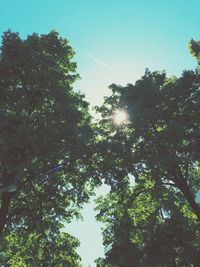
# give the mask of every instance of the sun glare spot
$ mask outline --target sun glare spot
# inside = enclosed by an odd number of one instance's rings
[[[113,117],[112,115],[114,123],[118,125],[124,124],[128,122],[128,114],[126,110],[122,109],[117,109],[119,110],[115,110],[113,113]]]

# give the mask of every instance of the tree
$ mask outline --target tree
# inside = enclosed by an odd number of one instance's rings
[[[197,177],[199,176],[200,144],[199,140],[200,135],[199,112],[200,101],[199,86],[200,77],[198,72],[190,71],[185,71],[181,78],[167,78],[165,73],[146,71],[145,75],[133,85],[129,84],[123,88],[116,85],[112,85],[113,96],[107,98],[104,106],[100,108],[104,117],[103,122],[106,129],[104,135],[109,133],[108,142],[110,154],[117,160],[117,151],[121,154],[119,159],[121,171],[125,174],[131,173],[137,177],[137,172],[143,169],[147,169],[151,171],[151,175],[157,182],[167,181],[171,182],[181,191],[199,220],[200,220],[200,208],[195,199],[195,194],[198,190],[197,186]],[[112,111],[120,108],[127,110],[129,117],[129,123],[124,126],[124,130],[116,130],[116,126],[111,124],[109,127],[110,119],[108,114],[112,115]],[[117,170],[112,172],[116,174]]]
[[[102,119],[99,124],[99,136],[97,148],[99,159],[99,170],[106,183],[111,186],[111,193],[104,199],[98,200],[99,220],[105,223],[104,238],[104,243],[106,247],[106,254],[105,259],[97,259],[97,266],[127,266],[128,257],[130,266],[199,266],[199,232],[200,208],[194,197],[199,190],[200,160],[200,125],[199,121],[200,93],[200,79],[199,70],[191,71],[184,71],[180,78],[174,77],[168,78],[165,72],[150,72],[147,68],[145,74],[134,84],[127,84],[127,86],[111,85],[112,95],[105,98],[104,104],[96,109],[102,114]],[[115,123],[115,116],[120,110],[128,113],[128,120],[121,123]],[[199,60],[199,42],[191,41],[190,48],[194,56]],[[129,185],[130,176],[134,177],[135,186],[131,189]],[[190,251],[191,257],[186,251]]]
[[[199,65],[200,63],[200,41],[195,41],[193,38],[189,43],[189,48],[190,52],[195,58],[198,62]]]
[[[140,181],[133,186],[126,187],[123,192],[113,191],[105,197],[100,197],[97,201],[99,213],[96,218],[104,224],[103,236],[105,249],[105,259],[97,259],[97,266],[113,266],[120,267],[125,266],[146,267],[187,266],[199,266],[200,252],[199,247],[200,243],[199,234],[199,226],[188,206],[179,196],[175,188],[169,188],[169,185],[156,186],[153,180],[146,174],[146,176],[140,177]]]
[[[58,239],[65,241],[66,237],[60,233],[64,221],[70,221],[73,216],[77,215],[82,203],[88,200],[93,182],[89,183],[90,176],[90,164],[92,152],[93,128],[88,109],[88,103],[84,100],[84,96],[73,91],[72,84],[79,77],[76,73],[76,64],[71,61],[74,53],[67,40],[60,37],[57,32],[53,31],[45,35],[39,35],[35,33],[22,40],[18,33],[4,32],[0,54],[0,112],[1,116],[0,135],[1,150],[0,155],[0,190],[1,194],[0,221],[0,234],[8,240],[12,240],[14,233],[19,230],[23,232],[24,240],[37,240],[39,236],[46,235],[47,241],[53,234],[55,249],[60,250]],[[2,251],[11,249],[11,245],[7,249],[4,242]],[[21,240],[21,236],[16,236],[16,240]],[[77,241],[73,241],[73,246],[77,246]],[[49,228],[49,234],[46,233]]]
[[[0,240],[1,246],[0,251],[3,255],[7,255],[5,259],[5,266],[9,265],[10,267],[21,266],[39,266],[43,267],[58,266],[80,266],[80,259],[75,250],[79,244],[78,240],[68,234],[63,233],[64,229],[74,216],[79,217],[79,212],[81,204],[89,198],[89,194],[85,192],[75,192],[78,190],[76,187],[72,188],[72,179],[76,180],[82,177],[70,177],[64,174],[64,170],[54,174],[46,185],[38,182],[33,186],[29,184],[23,187],[23,192],[29,192],[29,194],[18,194],[12,202],[10,206],[10,211],[7,221],[7,225]]]
[[[12,231],[4,240],[5,252],[1,252],[0,258],[1,266],[19,267],[26,266],[51,267],[49,266],[68,267],[77,267],[81,266],[80,262],[80,258],[76,251],[79,244],[78,240],[66,233],[56,234],[52,232],[48,236],[41,235],[36,232],[31,232],[28,234],[21,231]]]

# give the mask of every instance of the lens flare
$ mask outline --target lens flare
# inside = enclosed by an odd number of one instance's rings
[[[115,124],[120,125],[124,124],[128,122],[128,114],[126,110],[122,109],[117,109],[119,110],[115,110],[113,113],[113,116],[112,117]]]

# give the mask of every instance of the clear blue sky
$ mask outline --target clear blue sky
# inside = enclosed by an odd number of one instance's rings
[[[191,38],[200,39],[200,0],[194,0],[74,0],[0,0],[0,31],[1,33],[9,28],[13,31],[18,31],[22,37],[33,32],[43,33],[47,33],[52,29],[56,29],[62,36],[67,38],[77,54],[75,58],[78,64],[78,71],[82,78],[75,86],[76,89],[80,90],[86,94],[86,99],[93,105],[102,103],[103,96],[108,94],[108,85],[112,83],[118,83],[123,85],[130,82],[133,82],[143,74],[146,67],[152,70],[166,70],[169,75],[179,75],[183,69],[193,68],[197,65],[188,52],[187,44]],[[93,204],[86,206],[83,212],[85,219],[84,223],[75,223],[68,228],[79,237],[82,242],[80,252],[83,259],[84,267],[93,266],[92,260],[103,254],[103,248],[101,244],[100,227],[94,220]]]

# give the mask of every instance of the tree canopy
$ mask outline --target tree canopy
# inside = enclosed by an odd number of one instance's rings
[[[200,114],[200,79],[199,68],[194,71],[184,71],[180,78],[174,76],[168,78],[165,72],[152,72],[147,69],[142,77],[133,84],[121,85],[111,84],[112,95],[105,98],[104,104],[96,109],[102,114],[102,119],[99,124],[99,138],[98,149],[100,161],[99,167],[106,181],[111,187],[111,192],[104,198],[99,198],[97,202],[99,213],[96,218],[105,224],[103,233],[106,252],[105,259],[97,259],[97,266],[150,266],[154,267],[175,266],[198,266],[200,261],[199,240],[200,207],[195,198],[196,194],[199,190],[200,162],[200,124],[199,120]],[[200,47],[198,42],[192,40],[189,45],[192,54],[199,60]],[[121,125],[115,118],[118,112],[126,112],[128,116],[127,120],[121,121]],[[134,186],[130,181],[134,178]]]
[[[22,40],[17,32],[6,31],[3,36],[0,52],[0,112],[1,116],[0,135],[1,148],[0,157],[0,187],[1,197],[0,220],[0,232],[2,240],[1,253],[7,252],[6,258],[11,266],[75,266],[73,257],[75,258],[74,250],[78,245],[78,241],[66,234],[61,234],[60,230],[63,226],[63,222],[69,222],[73,216],[78,216],[78,211],[82,203],[89,199],[90,190],[94,182],[90,182],[89,167],[92,153],[93,129],[87,103],[81,94],[72,90],[73,82],[79,77],[76,71],[76,65],[72,60],[74,53],[67,40],[60,37],[58,33],[54,31],[43,35],[33,34]],[[34,257],[28,256],[34,245],[38,244],[38,248],[34,250],[36,254]],[[58,265],[62,258],[67,262],[63,265]],[[46,252],[51,258],[45,263]],[[57,263],[53,260],[62,254]],[[26,247],[22,246],[23,241]]]
[[[96,260],[97,267],[122,267],[126,266],[145,267],[198,267],[200,260],[200,207],[195,197],[199,189],[200,165],[200,76],[199,72],[200,56],[200,42],[192,40],[189,45],[190,53],[199,61],[197,70],[183,71],[181,77],[167,77],[166,73],[157,71],[152,72],[146,69],[144,75],[134,83],[123,86],[111,84],[112,95],[105,98],[104,105],[95,109],[101,113],[102,118],[98,123],[94,123],[89,112],[89,105],[82,94],[73,90],[73,83],[80,77],[76,72],[76,64],[72,61],[74,53],[67,40],[54,31],[41,35],[35,33],[22,40],[18,34],[8,31],[3,34],[0,52],[0,112],[1,116],[0,133],[1,150],[0,155],[0,261],[2,266],[75,267],[81,266],[81,260],[76,251],[80,241],[62,230],[65,223],[69,223],[74,216],[79,217],[82,204],[89,200],[95,186],[104,182],[112,188],[107,195],[96,200],[98,213],[97,219],[104,224],[103,237],[105,248],[105,257]]]

